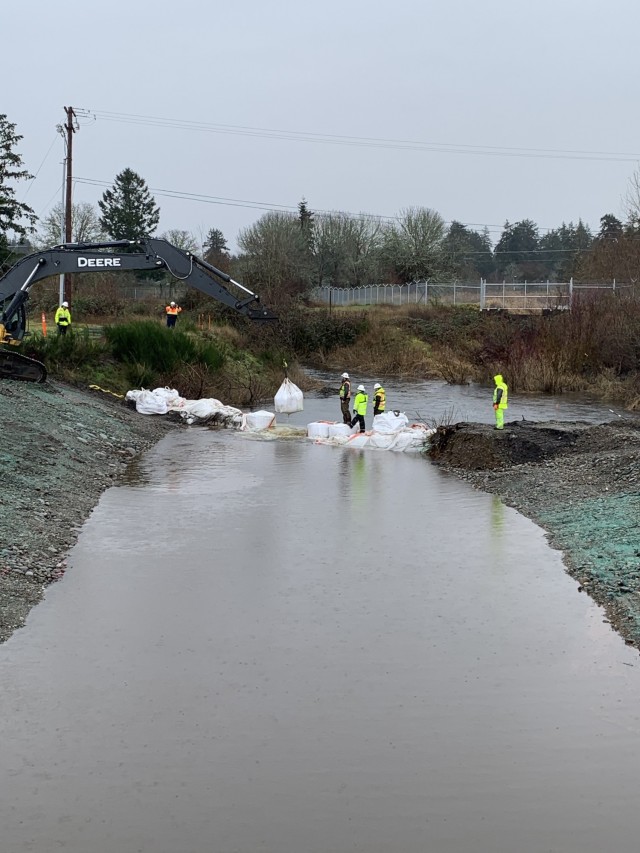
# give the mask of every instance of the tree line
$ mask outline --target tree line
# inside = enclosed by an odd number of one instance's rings
[[[450,281],[521,281],[613,279],[636,282],[640,265],[640,173],[634,173],[626,199],[628,216],[625,222],[608,213],[601,218],[599,232],[593,233],[583,221],[565,223],[543,233],[531,218],[506,224],[494,246],[487,228],[478,231],[456,220],[447,224],[438,212],[426,207],[407,208],[392,219],[338,211],[314,212],[303,198],[295,213],[268,211],[252,225],[241,230],[238,239],[239,252],[232,257],[222,230],[213,227],[199,240],[186,230],[174,229],[159,235],[183,250],[203,255],[207,261],[226,271],[230,271],[264,294],[304,294],[319,286],[353,287],[375,283],[400,283],[417,280]],[[122,170],[96,206],[86,203],[72,204],[72,237],[75,242],[134,239],[155,234],[160,220],[160,210],[144,179],[130,168]],[[38,223],[34,210],[16,198],[16,183],[32,179],[16,149],[21,137],[5,115],[0,114],[0,264],[12,263],[11,243],[20,242],[21,253],[30,249],[60,244],[62,206],[58,204]]]

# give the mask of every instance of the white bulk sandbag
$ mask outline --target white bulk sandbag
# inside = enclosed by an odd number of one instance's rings
[[[177,390],[166,387],[159,387],[154,389],[152,393],[161,399],[164,399],[169,407],[180,404],[176,401],[181,401],[185,398],[182,398]]]
[[[340,423],[329,424],[329,437],[348,437],[351,435],[352,429],[348,424]]]
[[[209,418],[225,407],[221,402],[213,398],[201,398],[203,399],[187,401],[181,408],[185,414],[200,419]]]
[[[275,413],[283,413],[290,414],[303,410],[303,392],[293,383],[286,377],[274,398]]]
[[[415,451],[419,451],[423,449],[427,436],[427,429],[420,427],[403,430],[392,437],[392,442],[388,449],[398,452]]]
[[[357,433],[348,440],[348,446],[356,448],[363,448],[369,446],[369,436],[364,433]]]
[[[326,422],[314,422],[307,425],[307,436],[312,439],[323,438],[328,438],[330,434],[330,424]]]
[[[372,432],[369,438],[368,446],[373,448],[386,450],[391,448],[392,444],[394,443],[395,437],[393,434],[388,434],[376,432]]]
[[[168,407],[166,399],[150,391],[143,389],[136,399],[136,409],[138,413],[145,414],[156,414],[163,415],[167,413]]]
[[[394,433],[407,427],[409,423],[407,416],[403,413],[396,415],[393,411],[389,411],[374,417],[372,427],[374,431],[387,434]]]
[[[257,431],[267,429],[275,425],[276,421],[276,414],[263,410],[255,412],[247,413],[245,417],[246,429]]]

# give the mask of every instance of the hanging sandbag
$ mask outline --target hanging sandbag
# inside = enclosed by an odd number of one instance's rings
[[[293,383],[286,377],[274,398],[274,404],[276,413],[282,413],[291,414],[299,411],[303,411],[303,392]]]

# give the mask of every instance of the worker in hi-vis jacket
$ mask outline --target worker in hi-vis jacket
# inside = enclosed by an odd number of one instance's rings
[[[376,382],[374,385],[374,412],[373,410],[374,417],[384,413],[386,405],[386,394],[385,390],[380,383]]]
[[[358,392],[354,400],[354,416],[349,425],[352,427],[359,423],[361,433],[365,433],[365,418],[367,411],[368,396],[365,391],[365,387],[362,384],[358,386]]]
[[[69,308],[69,304],[67,301],[63,301],[55,313],[54,321],[58,329],[58,333],[62,335],[66,334],[68,329],[71,325],[71,316]]]
[[[182,308],[178,305],[177,305],[175,301],[171,301],[169,305],[165,307],[167,326],[169,328],[174,328],[177,320],[178,314],[182,312]]]
[[[504,412],[508,407],[508,387],[504,380],[502,375],[498,374],[494,376],[495,387],[493,394],[493,406],[495,413],[495,428],[500,430],[504,428]]]
[[[351,421],[350,405],[351,395],[351,384],[348,372],[343,372],[341,379],[342,380],[339,392],[340,406],[344,424],[350,425]]]

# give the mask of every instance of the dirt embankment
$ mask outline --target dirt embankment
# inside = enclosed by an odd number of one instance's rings
[[[535,521],[548,531],[551,543],[564,552],[568,571],[591,597],[605,608],[608,618],[628,643],[640,648],[640,419],[620,420],[604,424],[515,422],[506,424],[503,432],[484,425],[463,423],[439,428],[432,443],[430,457],[477,487],[500,496],[504,501]]]
[[[29,610],[41,598],[46,585],[62,576],[65,570],[65,555],[76,539],[82,524],[96,504],[102,491],[117,481],[131,460],[173,427],[164,420],[140,416],[109,396],[80,391],[57,383],[38,385],[3,380],[0,384],[0,464],[0,643],[23,624]]]

